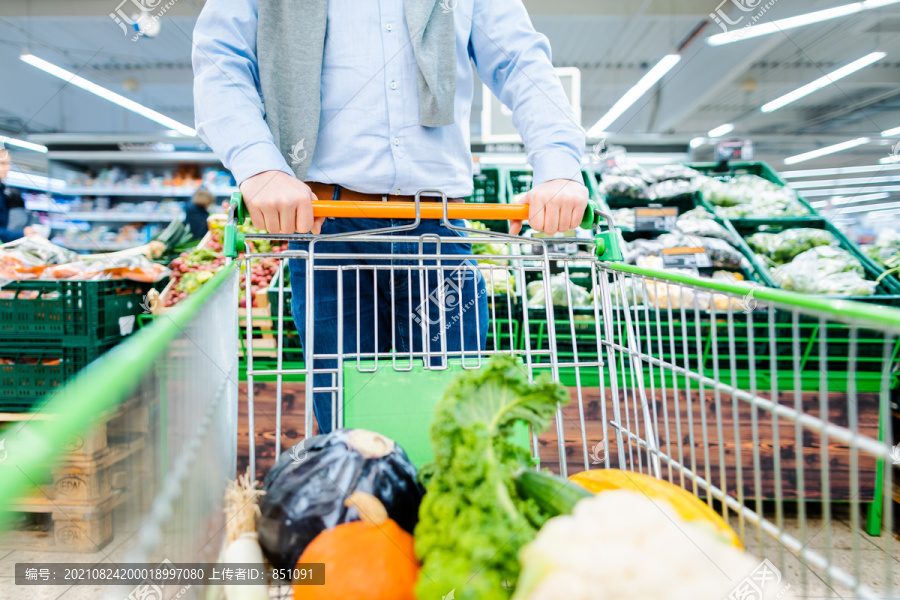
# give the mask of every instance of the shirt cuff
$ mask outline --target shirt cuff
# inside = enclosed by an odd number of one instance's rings
[[[234,177],[238,186],[247,179],[262,172],[271,171],[281,171],[295,177],[295,173],[290,169],[281,153],[275,145],[269,142],[258,142],[245,147],[234,154],[230,162],[229,169]]]
[[[581,161],[565,151],[558,151],[554,152],[549,152],[535,159],[533,166],[533,187],[552,180],[559,179],[565,179],[583,183],[583,179],[581,173]]]

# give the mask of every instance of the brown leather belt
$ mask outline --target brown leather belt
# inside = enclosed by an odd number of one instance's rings
[[[415,202],[415,196],[411,195],[371,194],[361,193],[338,186],[314,182],[306,182],[318,200],[337,200],[357,202],[386,201],[395,202]],[[422,195],[421,202],[428,202],[441,201],[440,197]],[[452,198],[447,201],[454,202],[461,201],[461,199]]]

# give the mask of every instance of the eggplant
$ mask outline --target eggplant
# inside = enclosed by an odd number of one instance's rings
[[[403,449],[392,440],[380,434],[362,429],[342,429],[326,434],[313,437],[301,442],[282,454],[264,480],[257,526],[259,542],[269,562],[277,569],[292,569],[308,544],[322,531],[342,523],[361,520],[355,506],[345,507],[344,502],[353,492],[364,492],[379,498],[390,518],[412,535],[418,519],[419,506],[424,490],[417,481],[416,470]]]

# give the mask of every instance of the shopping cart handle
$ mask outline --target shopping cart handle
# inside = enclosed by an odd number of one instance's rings
[[[314,217],[416,219],[416,203],[407,201],[386,202],[380,201],[317,200],[312,203]],[[447,215],[449,219],[488,220],[513,220],[528,221],[529,206],[525,204],[487,204],[452,202],[447,204]],[[244,224],[248,215],[240,193],[234,192],[229,212],[229,224],[226,228],[224,249],[227,257],[236,257],[238,252],[243,250],[243,240],[235,225]],[[444,204],[424,197],[419,204],[419,216],[423,219],[442,219],[444,215]],[[591,198],[580,226],[590,230],[602,214],[595,201]]]

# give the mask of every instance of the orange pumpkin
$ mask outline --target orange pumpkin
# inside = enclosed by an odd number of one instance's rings
[[[379,500],[370,494],[355,492],[345,500],[345,506],[356,506],[362,520],[340,524],[329,530],[322,531],[307,547],[297,563],[325,563],[325,585],[294,585],[294,596],[306,600],[416,600],[414,590],[420,568],[415,556],[413,537],[387,516],[386,510]]]

